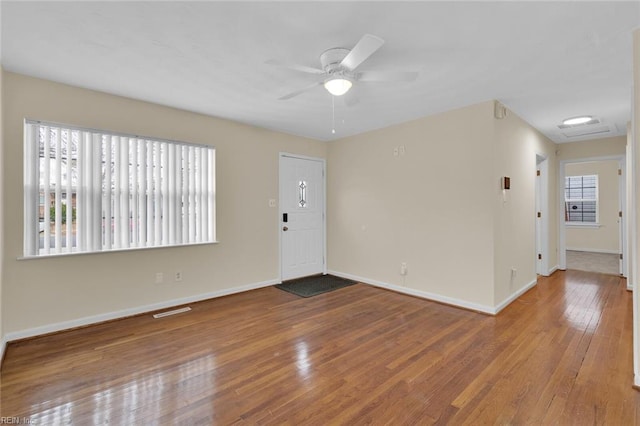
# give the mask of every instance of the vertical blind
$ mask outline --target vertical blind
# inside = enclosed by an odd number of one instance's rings
[[[204,243],[215,242],[215,151],[212,147],[138,137],[41,122],[25,121],[24,181],[25,199],[24,254],[29,256]]]

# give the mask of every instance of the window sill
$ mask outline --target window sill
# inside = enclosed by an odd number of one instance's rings
[[[17,257],[17,260],[20,261],[24,260],[43,259],[61,257],[78,256],[102,254],[113,253],[117,253],[137,251],[145,250],[164,249],[182,247],[187,247],[209,245],[214,245],[220,243],[217,241],[210,242],[207,242],[171,245],[147,247],[140,247],[120,249],[105,250],[101,251],[61,253],[56,253],[37,255]]]
[[[565,222],[565,227],[570,228],[580,229],[581,228],[586,228],[597,229],[601,227],[602,226],[598,223],[592,223],[572,222]]]

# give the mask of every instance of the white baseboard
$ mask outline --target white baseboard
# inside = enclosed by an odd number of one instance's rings
[[[413,296],[454,306],[472,310],[492,315],[495,315],[496,311],[493,307],[469,302],[466,301],[437,294],[400,286],[350,274],[336,271],[328,271],[329,274],[356,281],[382,288]]]
[[[203,294],[165,301],[153,304],[111,312],[47,325],[9,333],[2,340],[2,352],[7,342],[32,337],[102,322],[150,312],[158,310],[196,302],[265,287],[281,283],[280,279],[275,279],[216,291]]]
[[[496,314],[501,311],[523,294],[532,288],[537,284],[537,279],[535,279],[529,283],[522,288],[511,295],[501,302],[495,309]]]
[[[637,387],[640,391],[640,375],[634,375],[634,383],[635,387]]]
[[[566,250],[570,251],[589,252],[593,253],[614,254],[618,254],[621,253],[617,250],[596,249],[590,248],[572,248],[566,247]]]
[[[537,284],[537,280],[535,279],[522,288],[511,295],[498,305],[494,307],[473,303],[458,299],[433,293],[413,289],[383,282],[336,271],[329,271],[330,274],[383,288],[433,301],[476,311],[492,315],[495,315],[527,291],[532,288]]]
[[[558,270],[559,270],[559,265],[555,265],[555,266],[551,268],[548,272],[548,276],[552,275],[554,273]]]

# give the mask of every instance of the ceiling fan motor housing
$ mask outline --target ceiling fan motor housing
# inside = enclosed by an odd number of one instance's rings
[[[341,48],[333,48],[327,50],[320,55],[320,61],[323,69],[326,73],[330,75],[340,71],[343,75],[346,70],[340,65],[342,61],[349,53],[351,49]]]

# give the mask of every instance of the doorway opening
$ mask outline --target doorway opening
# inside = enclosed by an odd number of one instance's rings
[[[560,211],[560,230],[559,234],[560,268],[581,270],[622,276],[627,277],[625,217],[626,198],[625,163],[624,155],[561,161],[559,177]]]

